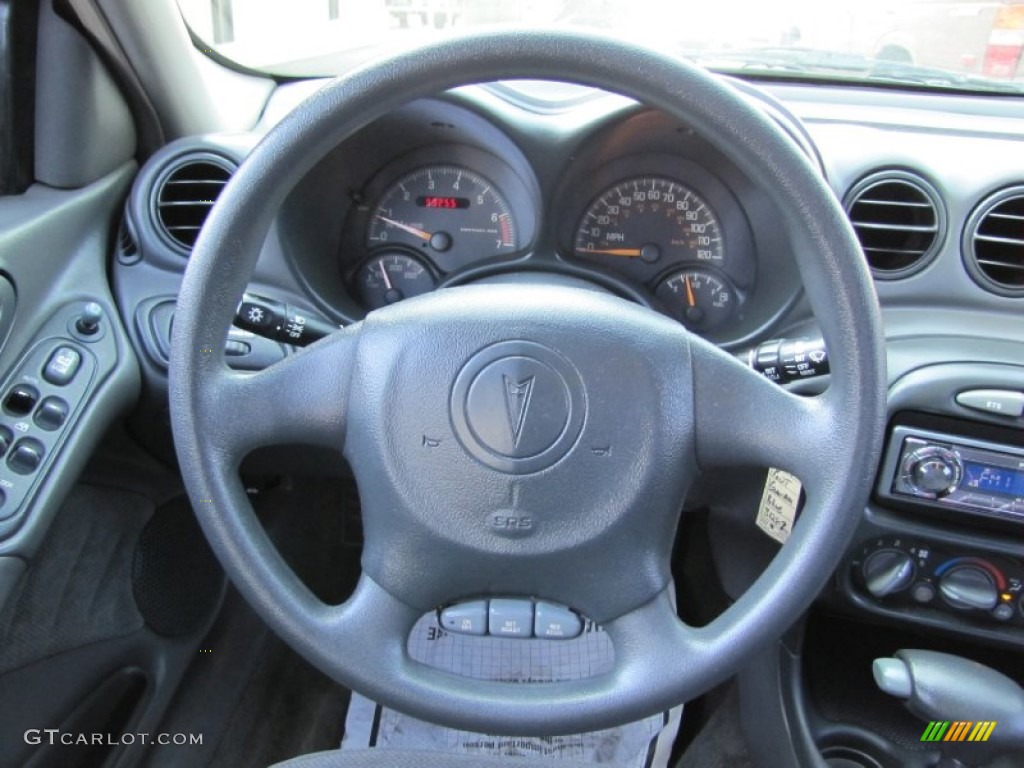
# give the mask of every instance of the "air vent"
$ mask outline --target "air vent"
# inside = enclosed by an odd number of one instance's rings
[[[117,241],[117,258],[120,263],[126,265],[131,265],[137,263],[141,260],[141,255],[139,251],[138,244],[126,214],[121,220],[118,230]]]
[[[982,202],[970,217],[965,228],[963,247],[965,264],[972,277],[985,289],[1004,296],[1024,297],[1024,185],[1000,191]]]
[[[845,206],[868,262],[875,276],[884,280],[904,277],[923,268],[938,251],[945,228],[944,212],[934,188],[922,179],[909,173],[894,171],[884,171],[870,175],[856,184],[847,195]]]
[[[134,237],[129,228],[126,221],[122,220],[119,229],[118,239],[121,252],[127,256],[134,256],[137,252],[137,244]]]
[[[155,189],[154,210],[159,229],[167,242],[183,253],[190,253],[211,208],[234,170],[226,161],[214,156],[205,155],[187,159],[172,166],[158,179]]]

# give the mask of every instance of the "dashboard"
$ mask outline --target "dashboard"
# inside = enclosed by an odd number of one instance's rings
[[[803,294],[793,255],[806,243],[782,221],[770,190],[757,186],[705,136],[657,111],[620,97],[577,87],[551,94],[530,83],[474,86],[416,101],[367,125],[314,165],[285,201],[265,243],[250,290],[335,326],[357,322],[374,309],[432,291],[481,282],[515,282],[526,292],[534,282],[558,281],[620,296],[665,314],[736,355],[776,339],[816,339],[820,334]],[[951,453],[959,446],[984,445],[989,469],[1024,447],[1024,321],[1020,321],[1024,293],[1024,110],[1013,100],[869,89],[771,84],[760,87],[737,81],[734,85],[788,135],[841,199],[873,273],[885,323],[890,391],[889,451],[870,507],[830,597],[838,609],[1024,647],[1018,628],[1024,620],[1024,556],[1017,516],[968,513],[903,491],[910,453],[893,435],[932,440],[928,450]],[[263,134],[316,87],[316,82],[280,86],[252,133],[185,138],[167,145],[142,168],[127,203],[112,271],[116,300],[137,347],[150,398],[139,419],[166,425],[166,369],[175,299],[191,246],[219,190]],[[749,559],[721,558],[717,564],[728,592],[738,595],[777,550],[742,511],[724,538],[749,541]],[[261,369],[295,349],[235,328],[225,349],[228,363],[240,369]],[[948,595],[973,588],[991,582],[983,604],[972,606]],[[827,375],[785,385],[802,392],[822,391]],[[943,562],[921,562],[920,550],[942,554]],[[945,562],[990,564],[967,572]],[[748,499],[734,502],[739,510],[757,503]]]

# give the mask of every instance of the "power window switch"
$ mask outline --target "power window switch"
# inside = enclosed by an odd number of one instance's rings
[[[31,438],[25,438],[16,443],[9,455],[7,461],[9,467],[18,474],[28,475],[37,470],[43,459],[45,448],[39,441]]]
[[[34,421],[39,427],[47,431],[54,431],[60,428],[66,421],[69,410],[69,403],[58,397],[50,396],[43,399],[34,414]]]
[[[38,401],[39,395],[38,391],[32,386],[25,384],[17,384],[7,394],[3,402],[3,406],[6,411],[16,416],[23,416],[31,412]]]
[[[451,605],[441,610],[440,615],[440,623],[443,629],[454,634],[472,635],[481,636],[487,634],[488,622],[488,606],[486,600],[478,600]]]
[[[71,382],[79,370],[82,360],[81,353],[73,347],[67,346],[61,346],[54,350],[43,369],[42,376],[48,382],[57,386],[64,386]]]
[[[583,628],[583,622],[579,615],[564,606],[546,602],[538,601],[535,606],[534,635],[539,638],[554,639],[571,639],[579,636]]]
[[[488,628],[491,635],[501,637],[514,637],[529,638],[532,634],[534,616],[533,605],[531,601],[522,599],[491,599],[489,605],[489,613]]]

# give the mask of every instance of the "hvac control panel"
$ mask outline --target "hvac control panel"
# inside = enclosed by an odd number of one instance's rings
[[[867,540],[855,551],[850,563],[853,584],[866,599],[882,606],[898,609],[915,609],[949,615],[980,625],[1004,625],[1024,627],[1024,564],[1014,559],[978,552],[954,550],[945,545],[910,538],[889,536]]]

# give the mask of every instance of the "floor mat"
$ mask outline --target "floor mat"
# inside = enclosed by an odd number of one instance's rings
[[[723,694],[720,690],[715,692],[712,712],[707,722],[687,748],[676,768],[754,768],[754,763],[746,744],[740,721],[738,691],[735,685],[730,685]]]
[[[591,763],[613,763],[634,768],[665,768],[681,718],[682,707],[624,726],[589,733],[554,737],[497,737],[434,725],[385,708],[354,693],[347,715],[343,749],[384,749],[440,751],[457,754],[560,759]],[[580,679],[609,671],[615,657],[611,642],[601,629],[589,624],[581,636],[572,640],[516,639],[467,636],[444,632],[432,613],[419,621],[410,634],[409,655],[419,662],[467,677],[515,683]]]
[[[344,717],[347,700],[344,690],[305,661],[279,640],[272,637],[232,716],[211,764],[227,768],[268,765],[298,755],[316,751],[338,738],[339,724]]]
[[[200,652],[191,666],[160,729],[166,732],[202,732],[204,743],[188,753],[188,768],[228,768],[269,765],[298,755],[334,747],[340,742],[349,693],[302,659],[281,642],[232,587],[211,632],[203,640]],[[350,515],[358,511],[358,502],[350,483],[331,481],[307,481],[263,491],[252,497],[253,504],[279,549],[308,587],[324,600],[338,602],[345,596],[359,571],[357,550],[347,544],[352,537],[344,529]],[[177,768],[182,765],[181,749],[154,746],[147,757],[146,768]]]
[[[136,493],[79,484],[73,489],[53,524],[36,559],[0,617],[0,673],[88,644],[124,636],[140,629],[144,622],[137,608],[132,592],[132,569],[136,543],[140,533],[153,511],[153,503]]]

